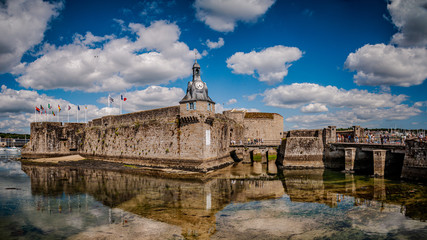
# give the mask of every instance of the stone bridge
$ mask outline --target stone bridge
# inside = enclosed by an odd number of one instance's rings
[[[231,151],[231,156],[234,160],[239,162],[242,161],[245,163],[249,163],[258,162],[265,163],[270,162],[274,163],[274,161],[268,161],[270,155],[277,155],[277,150],[280,144],[281,140],[264,140],[259,143],[252,143],[232,144],[230,145]]]
[[[358,143],[330,143],[328,148],[325,149],[325,165],[330,167],[337,166],[332,161],[338,161],[337,156],[341,156],[344,155],[344,168],[346,172],[353,172],[356,170],[364,170],[368,173],[377,176],[384,176],[388,171],[392,175],[400,175],[403,163],[405,152],[405,145],[389,144],[380,144]]]

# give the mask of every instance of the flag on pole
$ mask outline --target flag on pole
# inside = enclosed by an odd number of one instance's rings
[[[55,115],[54,111],[53,110],[52,113],[54,117]]]
[[[78,104],[78,111],[80,111],[80,108]]]
[[[59,104],[58,105],[59,113],[61,110],[61,108]]]
[[[109,102],[112,103],[114,102],[114,100],[110,95],[109,97]]]
[[[41,105],[40,104],[40,109],[43,110],[44,110],[43,106]]]
[[[40,113],[40,110],[37,106],[35,107],[36,111]]]
[[[128,99],[122,96],[124,95],[121,95],[121,99],[122,101],[126,101]]]
[[[87,113],[86,115],[87,111],[87,105],[85,105],[85,123],[87,123]]]
[[[51,109],[51,105],[49,103],[48,105],[48,109]]]
[[[69,104],[68,106],[68,110],[67,113],[68,119],[68,123],[70,121],[69,118],[69,112],[71,108]]]

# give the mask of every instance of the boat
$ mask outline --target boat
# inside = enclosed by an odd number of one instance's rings
[[[21,150],[19,148],[15,147],[11,147],[6,149],[7,153],[12,154],[20,153]]]

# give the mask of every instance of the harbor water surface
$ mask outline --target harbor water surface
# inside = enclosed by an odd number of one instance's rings
[[[0,164],[0,239],[197,239],[427,239],[427,188],[420,184],[402,182],[366,176],[351,175],[327,170],[294,170],[278,171],[270,164],[237,164],[218,171],[204,179],[177,179],[142,175],[123,172],[59,166],[44,166],[23,164],[9,156],[2,156]]]

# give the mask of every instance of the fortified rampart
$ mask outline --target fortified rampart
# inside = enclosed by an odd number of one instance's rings
[[[286,136],[283,140],[278,150],[277,161],[278,165],[287,168],[324,168],[324,160],[323,162],[325,145],[326,144],[334,141],[336,126],[331,126],[324,129],[300,130],[296,130],[288,131]]]
[[[283,117],[276,113],[252,112],[241,111],[233,110],[224,111],[224,116],[234,120],[238,123],[242,125],[244,129],[243,137],[244,141],[242,143],[249,141],[253,141],[255,139],[271,141],[278,140],[282,139],[283,125]],[[231,136],[234,141],[238,144],[240,143],[239,136],[235,134]]]
[[[371,175],[379,177],[398,178],[421,181],[427,181],[427,143],[417,140],[407,140],[406,145],[396,144],[389,144],[346,142],[336,142],[336,135],[342,133],[336,132],[336,126],[330,126],[324,129],[294,130],[288,131],[278,150],[276,163],[279,168],[326,168]],[[354,126],[352,135],[360,137],[361,128],[358,126]]]
[[[26,157],[32,158],[33,157],[48,157],[70,155],[75,154],[79,151],[82,144],[82,140],[84,137],[84,131],[86,124],[80,123],[66,123],[64,124],[56,122],[35,122],[31,124],[31,137],[30,141],[22,150],[22,154]]]
[[[107,116],[91,121],[87,124],[35,123],[31,123],[31,139],[28,145],[23,150],[23,157],[39,157],[78,154],[91,159],[109,160],[152,167],[173,168],[197,171],[207,171],[234,162],[229,156],[230,131],[240,139],[242,135],[242,128],[232,120],[225,117],[221,114],[217,114],[212,117],[206,117],[202,115],[195,115],[191,117],[181,117],[179,106],[175,106],[114,116]]]
[[[406,150],[404,160],[401,177],[405,179],[427,182],[427,142],[423,142],[418,140],[406,140]]]

